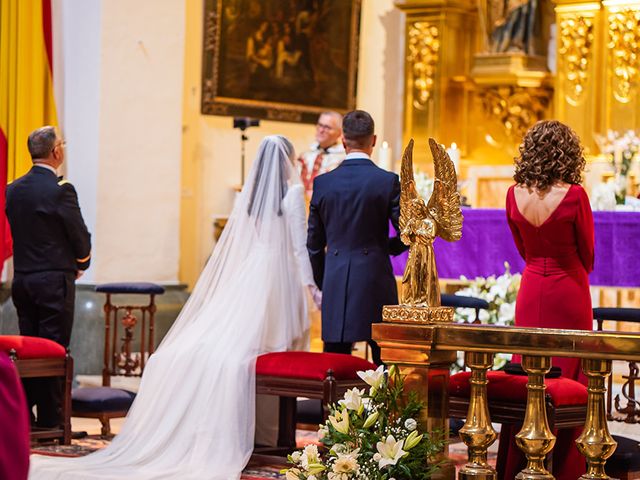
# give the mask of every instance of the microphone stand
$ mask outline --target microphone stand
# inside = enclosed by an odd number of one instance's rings
[[[245,172],[245,145],[248,138],[245,134],[245,129],[241,127],[241,187],[244,186]]]

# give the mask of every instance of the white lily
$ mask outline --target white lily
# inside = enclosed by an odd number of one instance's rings
[[[314,463],[312,464],[311,464],[307,467],[306,472],[311,475],[315,475],[320,473],[326,470],[326,468],[323,464],[319,463]]]
[[[344,395],[344,399],[339,401],[338,403],[343,406],[350,410],[358,411],[362,408],[363,404],[362,399],[362,395],[364,395],[364,390],[360,390],[356,388],[353,388],[346,391]]]
[[[375,390],[379,389],[382,384],[384,380],[384,366],[382,365],[375,370],[359,371],[357,373],[358,376]]]
[[[423,437],[422,433],[419,436],[416,430],[413,430],[404,441],[403,448],[407,451],[408,451],[414,447],[419,444]]]
[[[396,465],[399,459],[409,452],[403,451],[403,440],[396,441],[393,435],[389,435],[384,442],[377,442],[376,448],[380,456],[377,459],[379,466],[379,470],[389,465]]]
[[[349,430],[349,415],[346,409],[342,411],[336,411],[335,416],[329,416],[329,420],[332,426],[339,432],[343,434],[347,434]]]
[[[363,428],[368,428],[375,424],[379,416],[379,413],[380,412],[376,411],[374,412],[368,416],[363,425]]]
[[[319,455],[317,446],[313,444],[308,444],[304,449],[301,456],[300,461],[301,466],[306,470],[308,470],[310,465],[316,464],[320,463]]]

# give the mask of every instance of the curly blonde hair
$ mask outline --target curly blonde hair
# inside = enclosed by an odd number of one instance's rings
[[[580,184],[586,163],[578,136],[570,127],[556,120],[544,120],[536,123],[527,131],[519,148],[520,156],[515,159],[515,171],[514,180],[519,184],[542,191],[546,191],[554,184],[559,181],[571,184]]]

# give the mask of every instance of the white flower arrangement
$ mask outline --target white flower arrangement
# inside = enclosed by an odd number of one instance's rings
[[[413,391],[406,395],[403,388],[403,380],[397,369],[392,366],[388,372],[382,366],[377,369],[357,373],[370,386],[369,391],[355,388],[348,390],[338,404],[331,406],[328,420],[320,426],[319,433],[322,444],[320,449],[315,445],[308,445],[302,450],[289,455],[288,459],[292,467],[284,471],[287,480],[426,480],[439,468],[428,461],[443,447],[443,442],[420,432],[420,425],[416,418],[424,406]]]
[[[486,277],[477,277],[469,283],[468,287],[459,290],[454,294],[479,298],[486,300],[489,304],[489,310],[480,309],[479,314],[479,322],[485,324],[511,326],[515,321],[515,303],[521,280],[521,273],[511,274],[509,262],[504,262],[505,273],[497,277],[493,275]],[[455,312],[455,321],[462,323],[473,323],[475,319],[475,310],[470,308],[458,308]],[[512,355],[499,353],[495,355],[494,368],[502,368]],[[464,363],[463,352],[459,352],[458,360],[453,369],[457,370],[461,369]],[[459,278],[464,281],[469,281],[464,275]]]
[[[640,138],[633,129],[622,133],[616,131],[608,130],[606,135],[595,134],[594,136],[602,153],[609,157],[609,161],[613,169],[614,176],[613,183],[617,204],[625,204],[626,200],[627,178],[633,161],[640,150]]]
[[[592,188],[591,193],[591,206],[593,210],[600,211],[612,211],[616,209],[616,194],[617,188],[614,182],[608,182],[604,183],[599,183]]]
[[[434,180],[425,173],[415,169],[414,174],[414,179],[417,191],[424,200],[426,202],[428,202],[433,192],[433,188]]]

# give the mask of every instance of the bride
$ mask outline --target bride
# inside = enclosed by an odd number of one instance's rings
[[[188,302],[146,367],[136,399],[120,432],[107,448],[83,458],[69,459],[33,456],[29,479],[164,479],[223,480],[238,479],[253,450],[255,415],[255,360],[260,353],[283,350],[304,344],[308,331],[305,286],[311,287],[314,283],[306,249],[306,219],[302,184],[293,166],[294,152],[291,143],[283,136],[268,136],[262,142],[247,181],[237,200],[222,236],[200,277]]]

